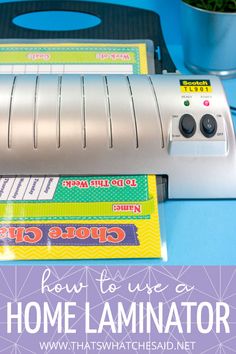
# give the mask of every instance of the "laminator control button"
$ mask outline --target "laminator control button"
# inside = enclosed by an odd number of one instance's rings
[[[196,129],[196,124],[195,120],[192,115],[188,114],[184,114],[180,119],[179,125],[179,129],[181,133],[184,137],[188,138],[192,137],[195,133]]]
[[[216,133],[217,129],[217,124],[216,120],[213,116],[209,114],[205,114],[201,119],[200,124],[200,129],[202,133],[205,137],[209,138],[213,137]]]

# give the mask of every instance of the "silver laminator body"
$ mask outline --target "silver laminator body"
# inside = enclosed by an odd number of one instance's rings
[[[236,198],[236,159],[235,136],[231,116],[225,95],[219,78],[213,77],[172,75],[138,75],[125,76],[115,75],[61,75],[0,75],[0,175],[92,175],[153,174],[168,177],[168,198]]]

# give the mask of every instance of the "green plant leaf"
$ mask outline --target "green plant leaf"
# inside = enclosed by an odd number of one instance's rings
[[[186,3],[192,6],[206,10],[210,11],[219,12],[232,12],[230,13],[236,12],[236,0],[196,0],[182,0]]]

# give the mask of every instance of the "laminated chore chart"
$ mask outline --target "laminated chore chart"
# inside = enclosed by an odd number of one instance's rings
[[[4,260],[13,259],[86,259],[109,258],[138,258],[163,257],[160,229],[156,175],[139,175],[136,176],[0,176],[0,259]],[[147,74],[149,65],[146,43],[39,43],[0,44],[0,73],[5,74],[90,74]]]
[[[45,44],[34,43],[28,44],[24,43],[20,44],[0,44],[0,74],[63,74],[132,74],[147,73],[147,48],[145,43],[116,44],[112,43],[78,43],[57,43]]]
[[[0,178],[0,202],[7,201],[20,201],[24,200],[27,201],[48,200],[52,200],[59,181],[59,177],[35,177],[4,177]]]
[[[36,177],[31,178],[25,177],[9,178],[12,188],[8,197],[5,193],[5,201],[1,195],[0,206],[0,259],[74,259],[119,258],[137,258],[158,257],[162,256],[156,180],[156,176],[139,175],[137,176],[66,176],[53,179],[49,177],[42,178],[41,185],[36,194],[32,182],[36,181]],[[7,187],[7,178],[4,177],[5,186]],[[32,193],[35,197],[28,196]],[[37,197],[42,193],[40,199]]]

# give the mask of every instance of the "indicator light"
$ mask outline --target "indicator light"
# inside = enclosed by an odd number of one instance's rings
[[[204,106],[207,106],[207,108],[210,104],[209,100],[204,100],[204,103],[203,101]]]
[[[185,106],[189,106],[190,105],[190,101],[189,100],[185,100],[184,103]]]

